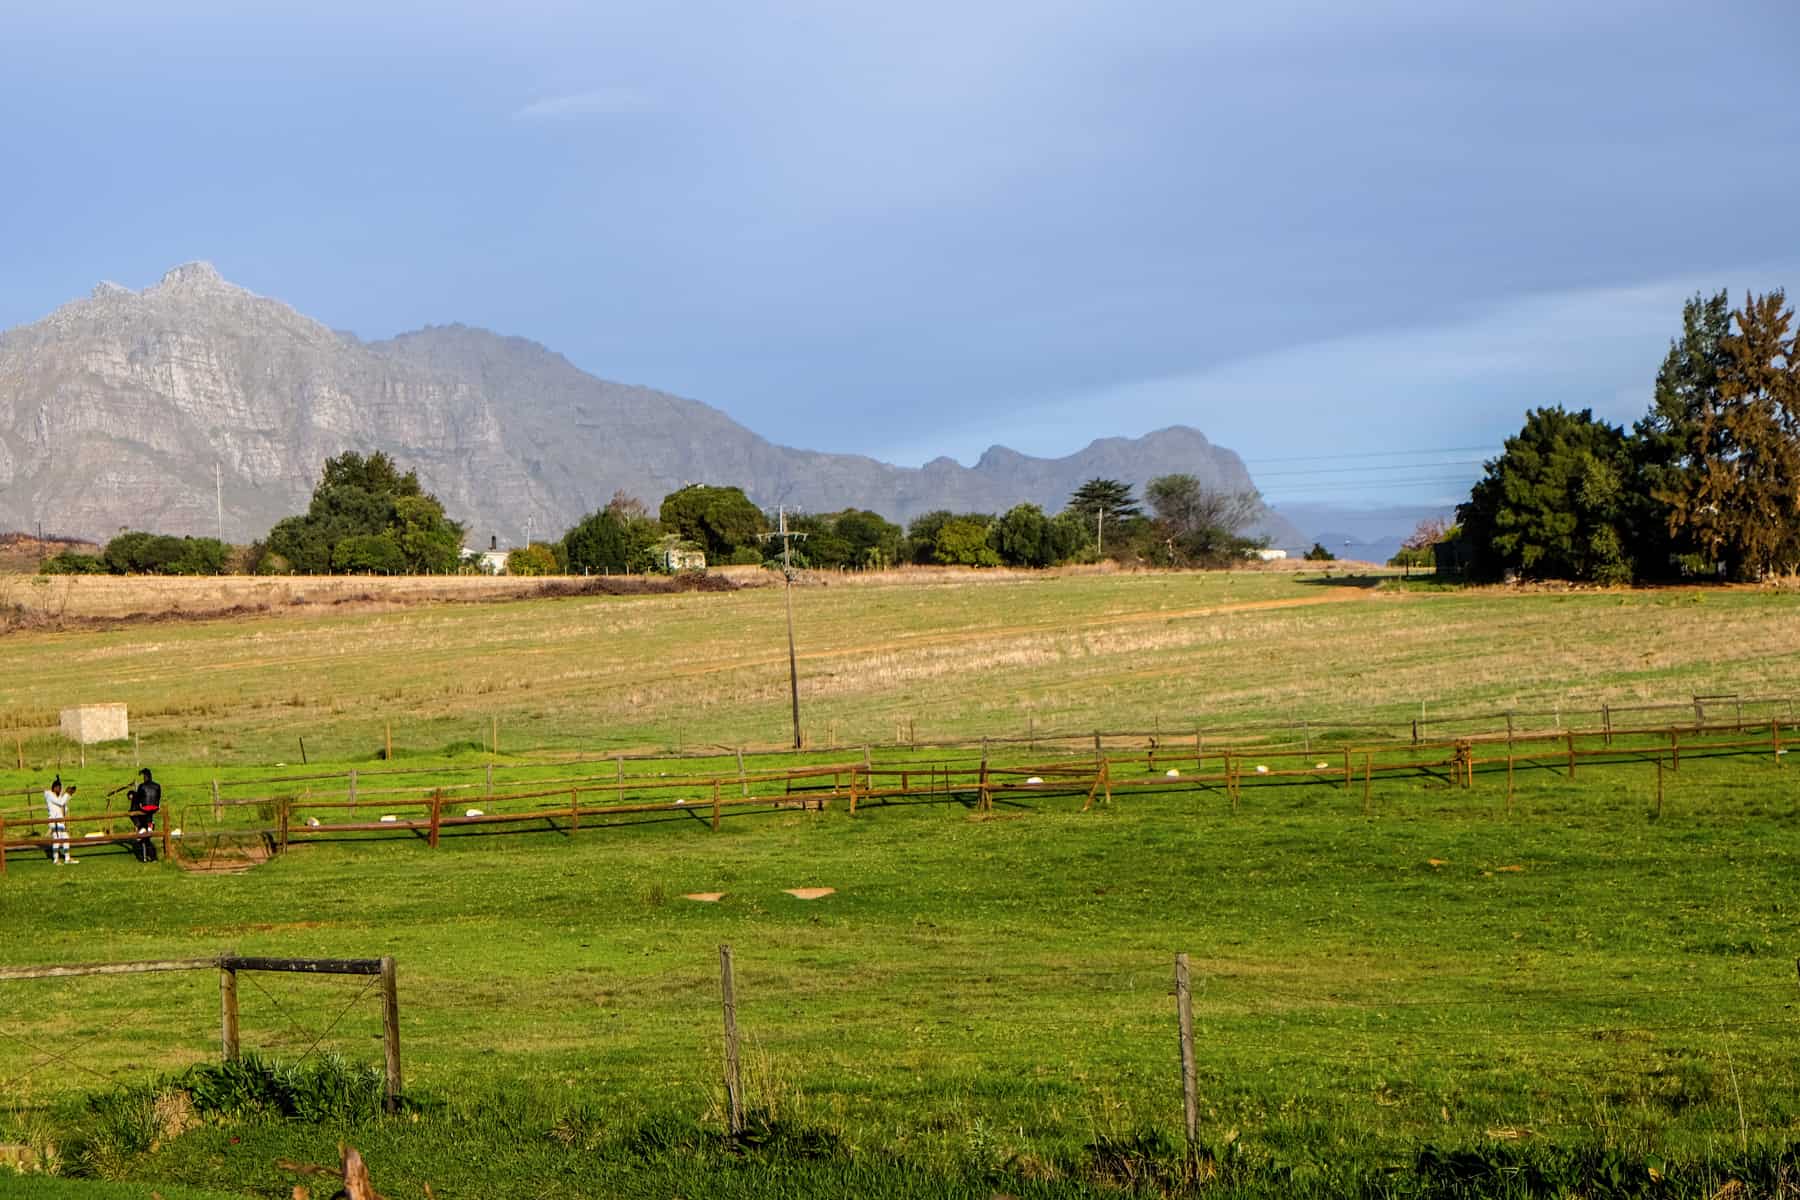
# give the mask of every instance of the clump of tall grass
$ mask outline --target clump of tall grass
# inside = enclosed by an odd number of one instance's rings
[[[355,1063],[338,1054],[325,1054],[310,1060],[287,1065],[248,1053],[234,1061],[193,1066],[170,1081],[169,1087],[187,1094],[196,1112],[204,1117],[240,1119],[270,1117],[313,1123],[350,1123],[380,1115],[385,1099],[383,1072],[371,1065]]]

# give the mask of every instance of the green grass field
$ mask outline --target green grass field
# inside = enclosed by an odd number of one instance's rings
[[[409,1116],[334,1124],[220,1120],[97,1162],[122,1179],[284,1198],[297,1178],[275,1161],[331,1162],[341,1137],[361,1146],[389,1197],[672,1195],[1052,1195],[1170,1190],[1182,1130],[1171,958],[1184,950],[1194,962],[1203,1189],[1212,1194],[1554,1194],[1572,1180],[1623,1172],[1613,1194],[1711,1194],[1731,1177],[1773,1191],[1800,1130],[1796,775],[1766,753],[1708,757],[1689,751],[1655,820],[1653,765],[1522,766],[1511,812],[1491,768],[1467,791],[1430,777],[1379,781],[1371,817],[1359,789],[1318,782],[1247,787],[1236,812],[1220,790],[1173,785],[1082,814],[1080,796],[1007,796],[992,815],[952,802],[736,814],[716,833],[690,816],[422,843],[400,835],[298,847],[245,875],[196,875],[99,851],[69,869],[17,857],[0,887],[5,964],[247,953],[398,958]],[[1678,699],[1695,691],[1779,694],[1790,686],[1800,645],[1792,597],[1740,591],[1515,596],[1375,591],[1265,576],[1144,576],[949,587],[810,589],[799,598],[808,720],[848,743],[891,738],[896,720],[978,735],[1050,728],[1371,713],[1403,720],[1419,708]],[[777,593],[564,600],[9,637],[7,711],[29,726],[70,696],[129,700],[177,804],[210,777],[273,774],[300,728],[326,758],[367,765],[390,718],[400,762],[468,761],[492,716],[519,752],[779,740],[786,700]],[[218,978],[203,973],[0,983],[0,1138],[74,1151],[99,1119],[82,1099],[217,1057]],[[327,1052],[379,1062],[379,1014],[363,980],[269,976],[240,984],[245,1047],[284,1061]],[[772,1144],[722,1148],[718,945],[733,945],[751,1098]],[[40,734],[7,787],[38,780],[57,747]],[[87,778],[126,770],[131,751],[91,752]],[[813,902],[783,892],[804,885],[837,889]],[[178,691],[194,712],[153,707]]]

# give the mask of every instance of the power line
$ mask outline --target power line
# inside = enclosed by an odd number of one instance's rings
[[[1502,448],[1492,445],[1477,445],[1473,446],[1355,452],[1321,455],[1273,457],[1247,457],[1242,460],[1248,463],[1304,462],[1317,461],[1336,461],[1352,459],[1384,457],[1401,457],[1434,454],[1465,453],[1490,453]]]
[[[1318,476],[1401,470],[1421,470],[1437,468],[1480,465],[1484,460],[1478,459],[1467,459],[1427,463],[1385,464],[1335,468],[1318,468],[1257,472],[1256,477],[1263,478],[1297,475],[1304,476]]]
[[[1457,476],[1453,477],[1417,478],[1396,480],[1327,482],[1315,485],[1290,482],[1281,486],[1279,494],[1296,495],[1326,492],[1413,489],[1433,487],[1445,487],[1463,491],[1469,490],[1475,481],[1473,477]]]

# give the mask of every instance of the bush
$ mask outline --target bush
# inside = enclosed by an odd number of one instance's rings
[[[396,541],[386,533],[354,535],[343,539],[332,549],[331,565],[333,572],[356,574],[403,574],[406,570],[406,559]]]
[[[46,575],[63,574],[107,574],[106,564],[97,556],[65,551],[40,563],[39,572]]]
[[[129,530],[112,539],[104,549],[101,560],[108,571],[115,574],[217,575],[223,573],[230,550],[226,544],[214,538],[179,537]]]
[[[511,550],[507,557],[507,574],[520,576],[545,576],[559,573],[556,555],[548,544],[541,542],[532,542],[527,546]]]

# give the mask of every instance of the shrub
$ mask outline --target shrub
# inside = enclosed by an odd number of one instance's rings
[[[520,576],[543,576],[558,574],[558,565],[555,553],[547,543],[533,542],[526,546],[510,551],[507,557],[507,573]]]
[[[43,561],[38,569],[41,574],[107,574],[106,564],[97,556],[65,551]]]

